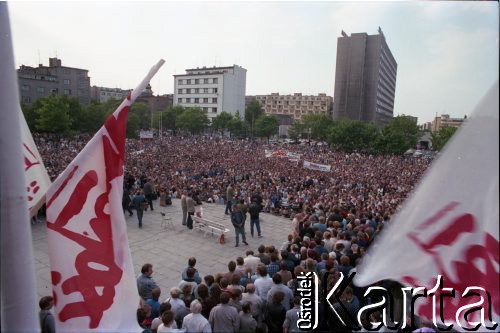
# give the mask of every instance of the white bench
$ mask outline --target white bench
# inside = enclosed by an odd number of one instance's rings
[[[225,227],[226,226],[222,224],[217,222],[196,216],[192,216],[194,222],[194,229],[200,230],[204,233],[204,237],[209,234],[213,236],[219,236],[219,240],[224,239],[222,236],[229,232],[229,229]]]
[[[173,229],[174,226],[173,225],[171,218],[167,216],[164,212],[160,212],[161,218],[162,216],[161,227],[163,227],[165,229]]]

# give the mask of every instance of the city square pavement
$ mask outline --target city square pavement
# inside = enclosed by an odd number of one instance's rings
[[[196,267],[202,277],[207,274],[213,274],[227,271],[227,265],[230,260],[234,260],[239,256],[245,257],[246,250],[251,249],[256,253],[259,245],[273,245],[279,248],[292,230],[292,220],[268,214],[261,214],[261,226],[263,237],[258,239],[256,233],[253,239],[250,234],[249,215],[245,225],[248,247],[240,242],[240,247],[235,247],[235,234],[228,215],[224,215],[225,206],[214,204],[203,203],[203,217],[223,224],[230,230],[226,235],[226,244],[220,244],[217,237],[209,235],[205,237],[203,233],[197,230],[188,230],[182,223],[182,213],[179,200],[173,200],[172,206],[162,207],[158,206],[160,200],[155,200],[154,205],[154,211],[144,211],[143,228],[139,230],[137,218],[135,214],[130,218],[126,212],[126,219],[129,241],[136,275],[140,274],[141,266],[145,263],[153,264],[153,277],[162,290],[161,301],[166,297],[170,288],[178,285],[181,279],[181,272],[187,265],[188,258],[194,256],[197,260]],[[37,280],[38,296],[52,295],[47,240],[45,223],[37,223],[32,226],[33,243]],[[172,221],[173,227],[169,228],[162,226],[162,217],[160,212],[164,212]]]

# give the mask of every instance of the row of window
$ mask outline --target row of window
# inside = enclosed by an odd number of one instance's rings
[[[294,100],[301,101],[312,101],[310,100],[317,101],[323,101],[326,99],[323,97],[304,97],[306,96],[300,97],[291,97],[285,98],[285,96],[257,96],[256,99],[260,101],[277,100],[291,100],[296,101]]]
[[[178,98],[178,103],[208,103],[217,104],[217,98]]]
[[[185,89],[179,88],[178,90],[178,94],[217,94],[218,92],[218,88],[183,88]]]
[[[218,82],[218,78],[202,78],[198,79],[178,79],[178,84],[180,85],[199,84],[217,84]]]

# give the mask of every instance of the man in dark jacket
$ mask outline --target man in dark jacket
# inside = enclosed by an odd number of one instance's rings
[[[150,180],[148,179],[146,179],[146,183],[144,185],[143,189],[145,197],[150,207],[151,211],[153,211],[153,193],[154,195],[153,186]]]
[[[261,233],[260,224],[259,214],[261,210],[261,206],[258,203],[257,199],[254,199],[250,205],[248,210],[250,215],[251,236],[254,237],[254,224],[257,230],[258,236],[260,238],[262,237]]]
[[[235,229],[236,239],[236,243],[235,247],[239,247],[239,236],[241,233],[242,237],[242,241],[245,245],[249,245],[246,241],[244,224],[245,224],[243,213],[241,209],[240,205],[236,204],[232,206],[231,213],[231,221]]]

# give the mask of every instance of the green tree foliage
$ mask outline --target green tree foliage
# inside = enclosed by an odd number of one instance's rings
[[[295,122],[297,123],[292,124],[288,131],[288,135],[291,139],[296,140],[303,137],[306,132],[303,124],[299,122]]]
[[[249,127],[251,136],[254,136],[256,129],[256,122],[259,117],[264,113],[262,108],[260,104],[256,99],[252,99],[252,100],[247,106],[245,110],[244,116],[245,120]]]
[[[226,112],[222,112],[214,118],[211,125],[213,130],[222,132],[227,129],[229,129],[229,125],[233,117],[232,115]]]
[[[149,129],[151,125],[151,115],[149,107],[146,103],[133,103],[130,108],[129,115],[133,113],[138,115],[139,117],[139,125],[141,129]]]
[[[37,111],[36,113],[36,109],[40,108],[42,104],[41,103],[42,99],[37,99],[35,102],[30,105],[21,104],[21,108],[30,131],[34,132],[37,131],[37,120],[39,117]]]
[[[206,113],[196,106],[192,108],[187,108],[182,114],[178,116],[176,120],[178,128],[189,131],[192,134],[200,133],[208,126],[209,120]]]
[[[448,141],[454,135],[458,128],[454,127],[443,127],[443,128],[438,131],[439,132],[431,133],[431,138],[433,150],[441,151]]]
[[[56,95],[45,98],[41,98],[39,106],[35,110],[37,115],[36,124],[36,131],[42,132],[66,134],[70,134],[73,122],[71,118],[70,109],[70,104],[68,100],[65,96],[54,96]]]
[[[129,112],[128,117],[127,123],[126,134],[127,138],[135,138],[135,139],[139,137],[139,132],[141,128],[141,121],[140,116],[136,113]]]
[[[231,133],[231,135],[238,137],[242,137],[245,135],[246,131],[246,125],[241,118],[241,117],[238,111],[236,113],[229,122],[228,125],[228,129]]]
[[[260,137],[265,137],[269,140],[270,136],[274,135],[274,134],[278,133],[279,122],[278,121],[275,117],[268,115],[262,115],[256,120],[255,124],[256,134]]]
[[[393,118],[390,123],[385,126],[382,131],[382,135],[378,139],[376,144],[378,152],[392,154],[402,154],[411,148],[415,147],[418,141],[420,134],[417,124],[412,118],[403,115]]]
[[[378,127],[374,124],[356,120],[344,119],[339,119],[331,125],[327,140],[331,147],[337,150],[349,152],[355,151],[372,153],[375,149],[375,145],[380,135]]]
[[[303,116],[301,122],[303,131],[303,135],[307,135],[308,138],[325,141],[327,140],[330,128],[333,124],[333,119],[329,116],[325,114],[308,114]]]
[[[183,106],[175,106],[173,107],[169,107],[164,114],[162,118],[163,125],[165,129],[171,129],[175,134],[178,128],[177,123],[177,121],[178,117],[184,113],[185,109]]]
[[[86,133],[94,133],[103,125],[106,118],[107,113],[108,113],[103,104],[92,102],[87,108],[83,110],[83,117],[81,117],[79,125],[75,130]]]

